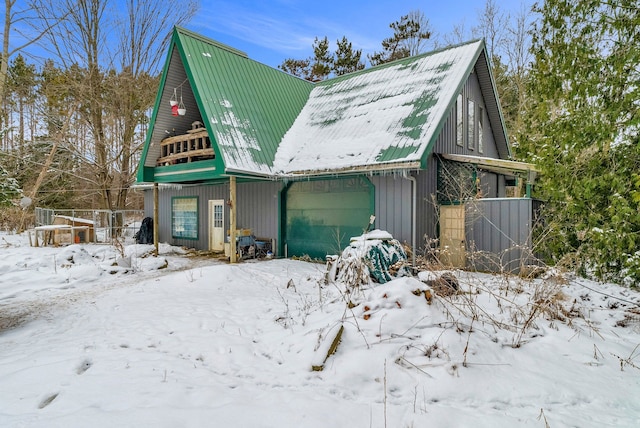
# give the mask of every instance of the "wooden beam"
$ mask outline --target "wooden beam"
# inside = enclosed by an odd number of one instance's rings
[[[236,250],[236,211],[235,207],[236,201],[236,177],[231,175],[230,180],[230,197],[229,201],[230,211],[230,238],[229,236],[230,244],[230,263],[237,263]]]
[[[158,225],[159,219],[159,187],[157,182],[155,182],[153,189],[154,202],[153,221],[153,230],[154,250],[154,254],[157,258],[158,255],[159,243],[159,223]]]

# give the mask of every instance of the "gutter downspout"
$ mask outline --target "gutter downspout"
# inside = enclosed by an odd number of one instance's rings
[[[409,175],[406,179],[412,183],[412,211],[411,215],[412,219],[411,223],[412,257],[412,265],[415,269],[416,263],[416,241],[417,209],[417,181],[415,177]]]

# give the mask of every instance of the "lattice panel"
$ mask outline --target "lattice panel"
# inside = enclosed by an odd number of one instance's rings
[[[447,203],[460,202],[475,198],[477,194],[478,185],[477,180],[477,168],[473,164],[457,162],[441,159],[438,165],[438,186],[437,195],[439,203]]]

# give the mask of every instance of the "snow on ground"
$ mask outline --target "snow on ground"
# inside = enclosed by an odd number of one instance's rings
[[[461,293],[448,296],[413,277],[348,292],[343,284],[322,284],[325,266],[292,260],[253,261],[232,265],[213,259],[191,257],[178,247],[162,246],[160,258],[150,256],[151,246],[125,246],[123,253],[107,245],[75,245],[58,248],[32,248],[25,235],[0,235],[0,426],[7,427],[297,427],[640,427],[640,294],[633,290],[555,274],[534,281],[456,271]],[[345,328],[335,353],[327,358],[322,371],[312,371],[312,365],[321,365],[340,325]],[[344,300],[357,304],[351,310]]]

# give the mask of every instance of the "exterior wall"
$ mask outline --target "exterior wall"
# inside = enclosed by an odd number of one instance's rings
[[[400,175],[387,175],[383,176],[376,176],[369,178],[375,187],[375,227],[379,229],[388,231],[396,239],[401,242],[405,242],[410,245],[412,242],[412,183],[409,179],[405,178]]]
[[[427,169],[416,172],[412,175],[416,178],[417,186],[416,225],[416,248],[420,254],[423,252],[429,240],[438,238],[438,222],[436,192],[437,192],[437,160],[434,156],[430,156],[427,163]]]
[[[538,201],[526,198],[498,198],[496,199],[480,199],[466,205],[466,234],[468,265],[472,268],[483,271],[500,272],[504,271],[513,272],[519,272],[523,266],[535,264],[537,260],[532,249],[531,235],[536,219],[536,211],[539,205]]]
[[[223,184],[211,185],[183,186],[179,189],[160,189],[159,194],[159,240],[170,244],[203,250],[208,250],[208,201],[218,199],[229,200],[229,183]],[[282,184],[270,181],[264,182],[238,183],[236,188],[237,200],[237,228],[251,228],[254,235],[276,240],[274,251],[277,247],[278,228],[279,194]],[[172,238],[171,229],[171,203],[173,197],[198,196],[198,240]],[[144,195],[145,216],[153,217],[153,190],[145,190]],[[225,206],[224,223],[225,230],[229,230],[229,207]]]
[[[504,197],[504,180],[500,181],[500,175],[494,173],[483,171],[478,171],[478,178],[480,179],[479,188],[481,194],[483,198],[493,198]]]
[[[469,77],[462,90],[463,133],[464,139],[462,146],[457,144],[457,128],[456,123],[457,109],[455,103],[452,108],[441,132],[436,142],[434,150],[435,153],[447,153],[497,158],[499,157],[489,119],[477,75],[474,71]],[[483,114],[483,143],[484,148],[482,153],[478,152],[477,144],[473,149],[469,149],[467,142],[468,112],[468,99],[472,99],[475,103],[477,112],[482,108]]]

